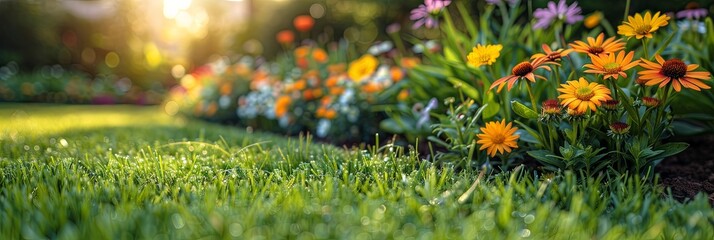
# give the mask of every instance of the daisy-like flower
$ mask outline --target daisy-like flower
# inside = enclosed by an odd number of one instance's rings
[[[628,21],[622,23],[624,24],[618,26],[618,34],[628,37],[636,37],[637,39],[641,39],[644,37],[648,38],[652,38],[652,32],[654,32],[660,28],[668,24],[669,16],[664,14],[660,16],[660,12],[656,12],[653,16],[650,12],[646,12],[643,18],[642,14],[636,13],[634,17],[628,15]]]
[[[556,62],[562,60],[560,59],[566,56],[574,50],[572,49],[568,49],[566,50],[562,49],[558,49],[554,51],[546,44],[542,44],[542,48],[544,51],[544,53],[537,53],[532,56],[531,59],[544,58],[546,63],[553,63],[557,64]]]
[[[378,59],[373,56],[369,54],[366,54],[358,59],[351,62],[348,68],[348,75],[352,81],[359,83],[366,79],[366,78],[370,76],[377,70],[378,64]]]
[[[583,24],[586,28],[591,29],[599,25],[604,16],[603,17],[603,13],[599,11],[595,11],[589,15],[583,20],[584,22]]]
[[[480,150],[486,149],[489,156],[494,157],[498,153],[510,153],[514,149],[518,148],[517,141],[520,137],[514,133],[519,129],[516,127],[512,127],[512,123],[506,124],[504,119],[500,122],[496,121],[488,122],[485,127],[480,128],[481,133],[476,136],[480,139],[476,142],[482,146],[478,149]]]
[[[606,55],[624,49],[625,43],[618,39],[615,41],[615,37],[611,37],[605,40],[604,37],[605,37],[604,33],[600,33],[596,38],[591,37],[587,37],[587,43],[580,41],[576,41],[569,44],[574,51],[582,53],[595,55],[598,56],[602,54]]]
[[[546,28],[552,24],[556,20],[562,20],[569,24],[573,24],[584,19],[584,18],[581,14],[581,9],[576,2],[569,6],[567,5],[565,0],[560,0],[556,6],[556,2],[548,2],[547,8],[541,8],[534,11],[533,15],[538,21],[533,25],[533,29],[537,29]]]
[[[700,8],[699,4],[695,2],[689,2],[685,7],[685,9],[680,11],[676,13],[676,17],[682,19],[682,18],[687,19],[699,19],[705,17],[708,13],[707,9],[705,8]]]
[[[597,56],[595,55],[590,55],[591,57],[592,64],[585,64],[584,67],[590,68],[583,72],[589,73],[602,74],[604,79],[612,78],[617,79],[621,76],[625,78],[627,77],[626,71],[636,66],[641,61],[639,60],[632,61],[635,52],[631,51],[626,54],[625,51],[621,51],[616,54],[602,55]]]
[[[538,58],[531,61],[532,62],[525,61],[518,64],[512,68],[512,74],[501,78],[493,82],[490,89],[496,88],[494,87],[499,86],[498,91],[499,93],[508,82],[508,90],[510,91],[517,80],[524,79],[534,82],[537,77],[543,80],[547,78],[534,74],[535,69],[543,68],[549,71],[551,70],[549,66],[544,65],[546,58]]]
[[[469,63],[474,67],[478,67],[482,65],[490,65],[496,61],[496,59],[500,56],[500,52],[503,46],[499,44],[493,45],[487,45],[483,46],[479,44],[473,48],[472,52],[468,54],[467,58]]]
[[[561,100],[561,104],[577,112],[585,112],[588,108],[593,111],[597,111],[597,106],[600,106],[604,101],[611,100],[611,91],[605,86],[601,84],[593,82],[591,83],[585,80],[586,79],[582,77],[577,80],[568,81],[566,84],[561,84],[561,88],[557,90],[562,93],[557,97]]]
[[[451,0],[425,0],[424,4],[419,5],[417,8],[411,11],[410,19],[414,21],[413,29],[417,29],[422,26],[426,26],[428,28],[435,28],[438,24],[438,16],[444,8],[448,6],[451,2]]]
[[[665,61],[659,54],[655,55],[656,62],[653,62],[643,59],[639,66],[647,69],[639,72],[640,76],[638,80],[648,86],[657,85],[661,88],[669,84],[671,84],[675,91],[679,92],[683,87],[692,89],[698,91],[702,89],[710,89],[710,87],[700,80],[710,80],[711,76],[709,72],[703,71],[692,71],[698,68],[698,64],[685,64],[682,60],[674,58]]]

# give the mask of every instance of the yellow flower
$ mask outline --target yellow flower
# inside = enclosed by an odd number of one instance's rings
[[[674,58],[665,61],[658,53],[655,58],[657,62],[653,62],[643,59],[640,66],[646,69],[638,73],[640,75],[638,80],[648,86],[657,85],[661,88],[671,84],[675,91],[679,92],[682,87],[689,88],[698,91],[702,89],[708,89],[712,88],[700,80],[711,80],[711,73],[704,71],[693,71],[700,66],[696,64],[685,64],[682,60]]]
[[[660,15],[660,11],[651,16],[650,12],[646,12],[643,18],[642,14],[636,13],[634,17],[628,15],[628,20],[618,27],[618,34],[628,37],[635,36],[638,40],[644,37],[648,38],[652,38],[652,32],[654,32],[660,28],[668,24],[669,16],[665,15]]]
[[[378,60],[372,55],[367,54],[349,64],[348,74],[349,78],[358,83],[362,81],[365,78],[370,76],[374,73],[377,68],[378,64]]]
[[[621,51],[617,54],[601,55],[590,55],[592,64],[585,64],[584,67],[590,68],[583,72],[589,73],[602,74],[604,79],[612,78],[617,79],[621,76],[627,79],[627,74],[624,72],[636,66],[641,61],[639,60],[632,61],[635,52],[631,51],[625,55],[625,51]]]
[[[561,84],[561,88],[557,90],[562,93],[557,97],[561,100],[561,104],[569,108],[578,112],[585,112],[589,107],[592,111],[596,111],[597,107],[601,105],[604,101],[612,99],[610,95],[611,93],[609,89],[603,85],[594,82],[592,83],[588,82],[582,77],[577,80],[568,81],[566,84]]]
[[[473,48],[472,52],[468,54],[467,58],[469,63],[475,67],[478,67],[482,65],[490,65],[496,61],[496,59],[500,56],[500,52],[503,47],[499,44],[493,45],[487,45],[483,46],[480,44]]]
[[[506,124],[504,119],[500,122],[496,121],[488,122],[485,127],[480,128],[481,133],[476,136],[480,139],[476,142],[482,146],[478,149],[481,150],[487,149],[488,156],[494,157],[497,152],[502,154],[505,153],[510,153],[513,149],[518,148],[517,141],[520,137],[514,133],[519,129],[516,127],[512,127],[512,123]]]
[[[601,19],[602,21],[603,16],[602,12],[598,11],[595,11],[584,19],[583,23],[586,28],[591,29],[595,27],[600,24]]]

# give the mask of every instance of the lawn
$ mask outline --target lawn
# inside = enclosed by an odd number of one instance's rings
[[[668,196],[667,191],[650,182],[627,176],[620,176],[618,181],[578,177],[568,172],[543,174],[522,166],[503,174],[482,174],[431,164],[411,150],[387,145],[379,149],[345,149],[310,142],[309,138],[292,138],[247,132],[238,128],[167,116],[156,107],[35,105],[1,104],[0,113],[0,239],[132,239],[136,238],[181,239],[235,238],[240,239],[331,239],[340,238],[373,239],[396,238],[441,239],[485,239],[504,238],[565,239],[710,239],[714,234],[714,210],[704,194],[683,203]]]

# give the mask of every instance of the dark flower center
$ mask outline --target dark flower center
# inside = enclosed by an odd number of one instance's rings
[[[674,58],[676,59],[672,59],[665,61],[663,65],[662,63],[662,68],[660,72],[662,74],[666,76],[674,79],[678,79],[683,77],[685,76],[687,71],[687,67],[685,63],[679,59]]]
[[[533,70],[533,66],[528,62],[522,62],[517,65],[512,69],[512,73],[513,75],[522,77],[532,72]]]
[[[504,143],[506,137],[502,134],[496,134],[491,137],[491,141],[495,144],[500,144]]]
[[[604,49],[601,47],[599,46],[589,47],[589,52],[592,54],[597,55],[604,52]]]
[[[635,28],[635,31],[637,35],[645,35],[649,34],[652,29],[652,26],[649,24],[643,24],[645,25],[640,25]]]

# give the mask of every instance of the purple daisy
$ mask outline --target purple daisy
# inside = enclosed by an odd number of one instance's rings
[[[438,24],[438,20],[437,16],[443,9],[451,3],[451,0],[425,0],[424,4],[419,5],[419,6],[411,11],[410,19],[416,21],[412,27],[416,29],[422,26],[426,26],[428,28],[435,28]]]
[[[695,2],[691,2],[686,5],[685,9],[680,11],[676,13],[676,17],[682,19],[680,18],[693,19],[698,19],[707,16],[708,12],[706,8],[701,8],[698,6],[700,5]]]
[[[566,4],[565,0],[560,0],[557,5],[552,1],[547,3],[547,8],[541,8],[534,11],[533,15],[537,20],[536,24],[533,25],[533,29],[547,28],[556,20],[564,20],[568,24],[574,24],[575,22],[582,21],[583,17],[581,14],[581,9],[576,2],[569,6]]]

